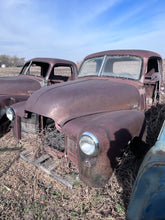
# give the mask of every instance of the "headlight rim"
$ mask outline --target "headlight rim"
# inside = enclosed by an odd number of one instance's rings
[[[15,113],[13,109],[9,107],[8,109],[7,107],[6,113],[6,117],[9,119],[7,120],[13,121],[15,117]],[[8,114],[10,111],[10,117],[12,112],[12,118],[9,117]]]
[[[87,156],[97,156],[99,151],[99,142],[96,136],[90,132],[83,132],[80,137],[79,140],[79,145],[81,152],[85,154]],[[82,150],[82,148],[80,144],[81,138],[83,137],[86,136],[92,139],[93,142],[94,140],[95,147],[94,152],[90,154],[88,154]]]

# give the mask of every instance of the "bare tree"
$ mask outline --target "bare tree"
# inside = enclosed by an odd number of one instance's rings
[[[0,55],[0,67],[3,63],[6,67],[19,66],[23,66],[25,62],[25,58],[20,58],[15,55],[14,56],[6,55]]]

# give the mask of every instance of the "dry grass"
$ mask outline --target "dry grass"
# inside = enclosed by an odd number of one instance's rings
[[[139,163],[129,150],[125,151],[123,158],[119,160],[119,164],[112,177],[104,188],[98,189],[87,187],[82,182],[78,182],[72,190],[67,188],[32,165],[26,162],[19,157],[20,152],[26,145],[26,148],[36,151],[36,145],[38,141],[38,149],[41,147],[40,142],[37,137],[34,143],[29,143],[26,141],[22,141],[17,145],[10,132],[1,138],[0,147],[0,219],[125,219],[125,211],[126,211],[132,186],[137,172]],[[67,175],[69,175],[68,170],[67,171]]]
[[[15,76],[19,74],[22,68],[20,67],[15,67],[1,68],[0,66],[0,77],[9,76]]]

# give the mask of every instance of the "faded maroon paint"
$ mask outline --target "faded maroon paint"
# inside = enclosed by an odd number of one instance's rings
[[[134,56],[141,57],[143,61],[142,70],[142,72],[140,82],[144,83],[144,79],[143,77],[147,70],[146,71],[148,59],[154,57],[156,57],[160,59],[161,61],[162,59],[162,57],[157,53],[151,51],[143,50],[108,50],[110,51],[105,51],[91,54],[85,57],[82,63],[81,62],[80,70],[81,68],[81,67],[85,60],[95,57],[106,56],[124,56],[122,55]],[[163,74],[163,72],[161,69],[161,74]]]
[[[96,57],[107,55],[115,55],[113,56],[120,55],[118,56],[123,55],[128,55],[137,56],[143,58],[158,57],[162,58],[161,57],[158,53],[156,53],[151,51],[143,50],[107,50],[109,51],[104,51],[96,53],[91,54],[87,56],[86,56],[84,60],[91,58]]]
[[[49,79],[52,69],[55,65],[70,66],[72,66],[73,73],[71,77],[71,80],[75,79],[75,78],[77,74],[77,67],[75,63],[71,61],[62,59],[52,58],[35,58],[31,59],[25,63],[35,62],[48,63],[50,65],[47,74],[46,72],[46,76],[45,78]]]
[[[91,186],[100,186],[104,185],[111,175],[117,163],[117,157],[121,155],[121,150],[127,145],[129,141],[136,136],[142,138],[145,134],[145,119],[144,112],[146,108],[144,82],[144,75],[147,70],[147,63],[149,58],[155,57],[161,60],[161,56],[151,51],[133,50],[120,50],[116,51],[107,51],[90,55],[83,60],[99,56],[110,55],[128,55],[139,56],[142,60],[141,77],[139,81],[125,79],[106,77],[85,77],[77,79],[75,81],[63,83],[45,88],[43,88],[33,93],[31,97],[25,102],[13,106],[16,116],[14,123],[14,127],[15,137],[21,138],[20,127],[20,118],[24,116],[26,113],[31,112],[53,119],[55,122],[56,127],[60,132],[64,133],[66,138],[65,149],[66,156],[79,167],[80,178],[86,183]],[[83,154],[79,148],[79,139],[83,132],[89,132],[97,137],[99,144],[99,152],[97,156],[90,156]]]
[[[6,77],[0,78],[0,95],[28,95],[37,90],[40,88],[41,88],[40,81],[42,81],[38,79],[33,77],[34,78],[25,75],[23,76],[19,75],[21,76],[10,77]]]
[[[40,90],[30,97],[26,103],[26,110],[32,112],[52,118],[59,124],[63,124],[70,120],[81,116],[93,114],[110,111],[115,111],[125,109],[138,109],[140,102],[140,96],[137,88],[122,81],[112,81],[107,79],[101,78],[90,79],[86,78],[87,79],[81,79],[66,83],[62,83],[56,86],[47,87],[41,90]],[[38,103],[41,106],[38,109]]]
[[[71,61],[67,60],[60,59],[46,58],[35,58],[26,62],[18,76],[10,77],[0,77],[0,118],[6,121],[5,112],[7,107],[14,103],[15,103],[27,100],[28,97],[35,91],[39,89],[40,89],[42,84],[46,86],[47,85],[51,84],[50,79],[53,68],[57,66],[67,66],[71,67],[72,71],[71,76],[68,80],[73,80],[77,74],[77,69],[76,64]],[[40,76],[24,75],[23,72],[25,67],[26,67],[33,62],[38,63],[40,63],[42,67],[43,66],[48,63],[48,69],[43,69],[44,73],[44,77]],[[4,123],[1,119],[1,125]],[[57,81],[53,81],[54,84]]]
[[[24,75],[25,76],[18,75],[20,76],[12,77],[4,77],[0,78],[0,119],[5,116],[5,110],[7,106],[9,106],[14,103],[20,102],[25,100],[35,91],[41,88],[40,79],[37,79],[37,77],[32,77]]]
[[[71,140],[75,141],[74,151],[72,150],[68,144],[67,150],[67,154],[69,159],[75,162],[74,163],[78,165],[79,169],[80,178],[88,185],[93,186],[103,186],[112,174],[113,171],[117,164],[117,159],[121,154],[122,150],[134,136],[139,136],[143,135],[144,114],[142,112],[135,110],[121,110],[123,111],[118,111],[102,113],[94,115],[86,116],[72,120],[67,123],[63,126],[61,131],[67,135]],[[90,132],[96,136],[100,144],[100,150],[98,156],[94,157],[86,156],[79,151],[78,142],[76,142],[79,138],[82,133],[88,131],[86,132]],[[97,178],[100,176],[102,178]]]

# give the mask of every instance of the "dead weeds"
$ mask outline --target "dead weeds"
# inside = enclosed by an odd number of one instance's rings
[[[119,165],[106,186],[99,189],[87,187],[82,182],[78,182],[72,190],[69,189],[52,178],[47,175],[47,174],[21,159],[19,155],[22,149],[31,147],[31,150],[35,150],[41,148],[41,143],[36,139],[34,143],[25,140],[17,144],[13,138],[11,132],[10,132],[0,139],[0,209],[0,219],[125,219],[125,215],[132,187],[138,168],[136,159],[129,150],[125,151],[123,158],[119,160]],[[62,161],[65,168],[59,171],[59,172],[67,174],[73,173],[74,169],[69,169],[70,167],[66,161]],[[7,149],[4,152],[3,149]]]

